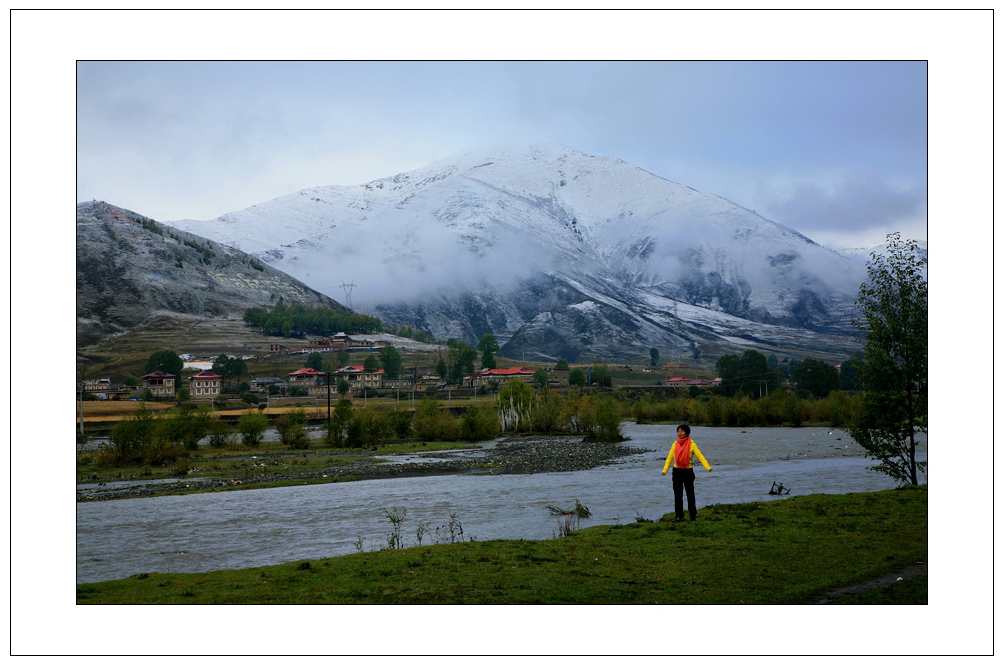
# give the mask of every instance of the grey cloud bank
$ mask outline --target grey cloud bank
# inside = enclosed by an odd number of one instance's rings
[[[356,184],[419,167],[446,156],[504,138],[532,138],[556,141],[585,153],[618,157],[667,179],[722,196],[809,235],[822,232],[834,239],[868,237],[878,242],[903,219],[891,213],[878,191],[850,202],[841,197],[860,193],[846,184],[866,179],[896,195],[898,209],[913,210],[914,230],[923,230],[926,189],[926,63],[918,62],[83,62],[78,63],[78,199],[102,198],[160,219],[207,219],[307,187]],[[906,183],[894,192],[890,182]]]

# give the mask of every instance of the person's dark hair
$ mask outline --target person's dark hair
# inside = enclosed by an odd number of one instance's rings
[[[681,429],[685,432],[686,436],[689,436],[691,432],[691,429],[689,425],[685,424],[680,424],[677,429]]]

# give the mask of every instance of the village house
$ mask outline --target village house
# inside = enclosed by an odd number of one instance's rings
[[[569,378],[570,369],[564,369],[548,368],[546,369],[548,376],[548,387],[554,388],[561,387],[567,387],[569,384],[568,376]]]
[[[113,387],[110,378],[101,378],[97,379],[84,379],[82,387],[84,392],[99,400],[112,400],[129,399],[132,393],[132,389],[124,386]]]
[[[430,387],[439,387],[445,383],[443,379],[436,375],[432,374],[425,374],[417,378],[411,375],[407,376],[401,376],[395,379],[390,379],[384,376],[382,385],[384,389],[401,390],[414,390],[422,393]]]
[[[290,388],[300,388],[305,390],[309,396],[315,397],[327,394],[326,377],[326,373],[312,368],[303,368],[290,373],[289,374],[288,384]]]
[[[276,353],[285,354],[287,351],[287,347],[281,344],[275,343],[271,343],[269,349],[269,353]]]
[[[264,377],[253,379],[250,383],[251,391],[258,393],[268,393],[273,385],[280,390],[284,389],[288,384],[279,377]]]
[[[156,397],[173,397],[175,394],[175,375],[161,371],[157,371],[142,377],[143,387],[151,392]]]
[[[221,385],[222,377],[209,370],[206,370],[189,378],[189,393],[192,399],[212,399],[219,396],[221,392]]]
[[[494,384],[500,386],[506,384],[514,378],[518,377],[529,384],[532,380],[535,371],[522,367],[509,367],[511,368],[491,369],[487,370],[463,377],[463,385],[467,387],[479,387]]]
[[[335,352],[348,349],[356,343],[346,334],[341,332],[331,337],[324,337],[308,341],[307,345],[301,348],[301,352],[305,353],[318,352]]]
[[[696,387],[700,388],[717,387],[721,385],[721,378],[715,378],[712,382],[702,379],[688,379],[684,377],[672,377],[666,381],[667,386],[672,387]]]
[[[111,378],[100,378],[98,379],[85,379],[83,383],[83,390],[96,395],[105,394],[111,389]]]
[[[336,373],[337,378],[335,382],[337,385],[337,380],[344,379],[348,382],[352,394],[367,388],[379,389],[383,388],[384,374],[384,369],[377,369],[368,371],[362,366],[348,366],[343,368]]]

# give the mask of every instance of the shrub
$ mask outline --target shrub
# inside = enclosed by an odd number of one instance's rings
[[[209,425],[209,446],[215,448],[222,448],[228,443],[231,429],[227,423],[218,419],[213,419]]]
[[[295,449],[306,449],[309,445],[309,441],[305,427],[307,420],[306,414],[303,410],[297,409],[278,417],[275,422],[275,426],[280,436],[280,440],[283,444]]]
[[[589,396],[579,414],[580,426],[581,430],[585,432],[587,440],[606,442],[618,442],[624,439],[620,431],[621,414],[619,404],[612,397],[605,397]]]
[[[238,421],[238,432],[240,433],[243,444],[249,447],[254,447],[260,444],[264,433],[268,426],[268,419],[264,414],[255,412],[248,412],[241,415]]]
[[[496,412],[491,406],[476,404],[468,407],[460,418],[460,438],[469,441],[476,441],[494,438],[499,433],[500,425]]]

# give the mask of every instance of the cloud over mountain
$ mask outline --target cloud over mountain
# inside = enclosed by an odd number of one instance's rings
[[[554,357],[560,352],[541,341],[562,338],[560,353],[579,357],[644,354],[652,347],[680,354],[698,355],[746,345],[823,350],[836,353],[853,346],[849,317],[864,272],[861,265],[727,200],[663,179],[613,157],[592,157],[553,143],[491,149],[445,159],[430,166],[353,187],[330,186],[303,190],[207,221],[181,220],[169,224],[245,251],[332,297],[340,294],[343,283],[351,283],[354,308],[380,315],[386,322],[406,324],[474,343],[486,331],[536,357]]]

